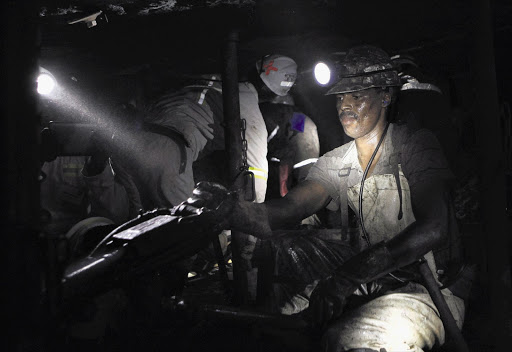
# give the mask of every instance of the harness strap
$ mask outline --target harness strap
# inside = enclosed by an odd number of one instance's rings
[[[401,163],[401,149],[403,144],[405,140],[405,135],[397,133],[394,128],[392,131],[391,141],[393,148],[395,152],[391,154],[388,161],[391,166],[394,177],[397,185],[397,189],[400,203],[399,206],[398,220],[401,220],[403,216],[402,203],[403,203],[402,194],[401,184],[399,174],[400,169],[399,166]]]
[[[169,127],[165,126],[158,125],[146,122],[143,122],[143,129],[146,131],[158,134],[163,135],[173,140],[178,146],[180,150],[180,164],[179,173],[181,174],[185,171],[187,160],[187,156],[186,149],[189,145],[183,135],[179,132]]]
[[[396,152],[391,155],[389,159],[389,164],[391,165],[393,174],[394,175],[397,186],[400,204],[399,207],[398,220],[401,220],[403,216],[402,205],[403,200],[402,199],[402,193],[400,179],[399,174],[399,170],[400,158],[401,154],[400,152]]]
[[[342,226],[342,235],[344,236],[348,234],[348,217],[349,219],[348,213],[349,209],[348,208],[348,177],[351,171],[352,165],[351,163],[347,164],[344,164],[340,171],[339,169],[338,175],[340,178],[340,207]]]

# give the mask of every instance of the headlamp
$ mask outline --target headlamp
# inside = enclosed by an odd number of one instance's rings
[[[315,82],[319,85],[324,87],[329,86],[335,83],[337,79],[339,68],[339,60],[346,54],[343,52],[335,52],[327,55],[327,57],[320,60],[316,62],[314,66],[313,71]]]
[[[331,69],[328,65],[328,64],[322,61],[316,64],[314,68],[314,73],[315,79],[317,83],[323,86],[328,85],[331,81],[331,75],[332,77]]]
[[[42,95],[46,96],[51,94],[55,89],[57,85],[57,83],[55,78],[51,73],[51,72],[47,70],[42,67],[41,66],[39,71],[40,71],[39,75],[37,79],[37,92]]]

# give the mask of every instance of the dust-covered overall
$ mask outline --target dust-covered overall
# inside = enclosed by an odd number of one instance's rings
[[[382,347],[389,351],[420,351],[445,342],[445,332],[439,314],[426,289],[411,279],[418,277],[399,269],[393,273],[400,281],[388,275],[376,280],[359,286],[350,300],[359,303],[349,305],[341,317],[330,326],[323,338],[323,347],[328,351],[343,351],[355,348],[368,348],[379,351]],[[423,181],[435,179],[447,181],[453,177],[448,168],[437,140],[430,132],[423,130],[412,133],[404,126],[391,124],[381,147],[382,152],[373,172],[365,181],[363,200],[364,222],[372,245],[389,240],[415,222],[410,191],[420,185]],[[274,232],[271,242],[275,260],[274,303],[278,311],[284,314],[295,314],[303,311],[308,307],[311,294],[319,282],[338,270],[347,260],[369,247],[356,228],[348,231],[318,230],[288,231],[288,233]],[[342,220],[346,225],[348,206],[358,215],[360,185],[363,174],[358,158],[355,142],[352,141],[323,155],[309,172],[308,179],[321,184],[329,193],[331,200],[327,206],[331,211],[347,207],[347,211],[342,211]],[[464,315],[464,301],[443,288],[443,293],[458,325],[462,326]],[[433,273],[437,277],[436,263],[432,250],[425,257]]]

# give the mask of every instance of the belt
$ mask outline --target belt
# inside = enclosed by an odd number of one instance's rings
[[[190,147],[188,143],[184,137],[183,134],[169,127],[143,122],[143,129],[146,131],[166,136],[176,142],[179,147],[180,151],[180,164],[179,173],[182,174],[185,170],[187,159],[186,147]]]

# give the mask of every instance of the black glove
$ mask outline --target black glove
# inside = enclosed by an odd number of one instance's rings
[[[357,288],[357,285],[351,281],[339,275],[333,275],[320,281],[312,293],[309,304],[309,312],[312,326],[322,329],[325,328],[329,321],[340,317],[346,304],[347,297],[351,295]]]
[[[239,200],[234,207],[229,219],[231,228],[254,236],[258,238],[263,239],[271,237],[272,231],[269,224],[269,220],[267,210],[265,203],[256,203],[243,200]]]
[[[359,285],[372,281],[388,273],[394,269],[394,260],[388,250],[384,241],[377,244],[361,252],[348,260],[331,276],[326,279],[320,281],[312,293],[309,305],[309,312],[311,321],[313,326],[321,328],[325,327],[328,322],[339,317],[342,313],[345,306],[347,297],[354,293]]]
[[[229,191],[223,186],[216,183],[203,181],[198,183],[195,188],[191,197],[172,209],[172,215],[183,216],[208,212],[210,216],[215,216],[221,229],[235,229],[259,238],[267,238],[272,234],[268,221],[268,217],[265,204],[261,203],[257,203],[241,200],[238,192]]]
[[[219,223],[225,224],[221,227],[226,227],[228,222],[229,216],[237,200],[238,196],[235,192],[230,192],[223,186],[216,183],[203,181],[198,183],[194,189],[192,194],[189,198],[172,209],[172,215],[185,216],[202,213],[203,212],[210,212],[218,219]]]

